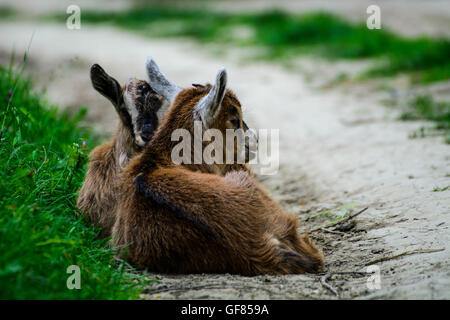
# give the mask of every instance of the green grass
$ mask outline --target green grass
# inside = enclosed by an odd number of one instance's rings
[[[432,191],[435,192],[441,192],[445,191],[450,190],[450,186],[447,186],[443,187],[434,187]]]
[[[57,109],[48,105],[38,92],[34,94],[29,80],[20,78],[20,72],[0,66],[0,180],[0,299],[123,299],[138,298],[143,284],[142,276],[134,275],[128,265],[113,259],[114,253],[108,246],[106,240],[96,240],[98,230],[76,216],[76,197],[83,180],[88,149],[96,143],[86,129],[81,128],[78,124],[84,112],[72,117],[66,114],[58,114]],[[65,284],[69,276],[66,272],[69,265],[78,265],[81,270],[81,290],[69,290]]]
[[[334,222],[338,220],[340,216],[341,217],[348,215],[350,211],[357,203],[358,202],[353,201],[337,208],[333,209],[326,210],[315,213],[309,216],[305,221],[307,221],[320,217],[332,218],[329,222]],[[339,211],[344,211],[343,213],[339,214]],[[338,219],[334,219],[337,217]]]
[[[174,7],[142,7],[119,12],[91,11],[83,11],[82,23],[107,23],[152,37],[189,37],[205,43],[244,46],[258,46],[262,48],[261,59],[288,59],[303,54],[318,55],[332,59],[347,59],[374,58],[377,62],[374,67],[366,71],[365,76],[390,76],[405,72],[410,74],[415,82],[430,82],[450,78],[450,41],[428,38],[406,39],[386,30],[369,30],[364,23],[354,25],[333,14],[322,12],[299,15],[278,11],[268,11],[260,13],[224,13],[202,9],[181,9]]]
[[[422,127],[410,135],[410,137],[415,138],[424,137],[430,135],[445,135],[447,143],[450,143],[450,102],[442,101],[436,101],[429,95],[419,95],[408,102],[406,111],[404,111],[400,117],[401,120],[409,121],[412,120],[429,120],[436,124],[432,127]]]
[[[0,19],[8,19],[13,17],[17,14],[16,13],[12,8],[6,7],[0,7]]]
[[[325,228],[330,225],[349,216],[353,207],[358,203],[353,201],[337,208],[322,211],[312,214],[304,221],[319,220],[321,223],[312,229],[319,228]]]

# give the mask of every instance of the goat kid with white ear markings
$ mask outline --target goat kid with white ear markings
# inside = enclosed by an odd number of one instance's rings
[[[148,60],[147,69],[150,85],[172,104],[151,141],[146,145],[142,153],[133,158],[120,175],[120,199],[116,222],[113,228],[112,244],[120,249],[120,255],[136,266],[144,266],[153,271],[179,273],[232,273],[250,276],[261,274],[290,274],[308,272],[320,272],[324,265],[323,254],[311,241],[308,236],[298,234],[298,218],[284,211],[241,165],[239,170],[222,170],[224,176],[213,174],[217,171],[205,164],[175,164],[171,158],[171,151],[177,142],[171,140],[172,131],[183,128],[193,134],[195,120],[201,121],[205,129],[216,129],[225,134],[226,129],[244,127],[240,102],[232,92],[226,88],[227,74],[225,69],[219,70],[214,85],[196,86],[186,89],[181,89],[170,82],[161,72],[153,60]]]
[[[93,223],[102,228],[100,236],[105,237],[110,236],[112,227],[114,223],[117,204],[117,193],[116,186],[119,173],[128,163],[132,157],[141,151],[145,144],[149,142],[158,126],[157,112],[166,102],[154,91],[146,81],[131,78],[125,86],[121,87],[117,80],[108,75],[98,64],[91,66],[90,75],[92,84],[95,90],[108,99],[114,107],[120,119],[116,133],[111,140],[95,148],[90,154],[90,160],[84,183],[79,193],[77,205],[81,213],[87,217]]]
[[[214,129],[214,119],[221,125],[222,136],[226,138],[222,141],[224,146],[231,145],[231,150],[224,149],[224,159],[229,152],[234,159],[234,163],[230,164],[226,163],[216,163],[212,165],[202,164],[185,164],[192,170],[217,174],[222,176],[229,172],[237,170],[244,170],[251,173],[246,164],[236,161],[240,153],[238,144],[234,143],[234,137],[232,142],[227,144],[225,129],[241,130],[252,139],[245,139],[245,163],[249,162],[254,155],[250,146],[250,142],[257,141],[257,138],[244,121],[240,102],[230,90],[225,96],[227,77],[226,71],[223,67],[217,74],[216,80],[217,86],[196,84],[192,84],[194,91],[203,94],[209,92],[209,94],[203,96],[193,112],[189,115],[192,120],[201,122],[204,130]],[[156,92],[164,97],[172,106],[182,89],[167,79],[153,59],[148,58],[146,64],[146,69],[149,82]],[[219,114],[219,107],[224,99],[231,107],[224,110]],[[190,148],[191,152],[190,159],[196,158],[195,152],[195,148]],[[167,147],[172,151],[176,142],[172,141]],[[191,137],[195,136],[191,126],[189,130]],[[207,143],[203,141],[202,151],[206,148]],[[173,128],[173,132],[177,129],[181,128]],[[206,107],[211,104],[211,108]]]

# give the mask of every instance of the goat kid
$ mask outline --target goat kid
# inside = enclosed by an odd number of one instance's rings
[[[112,139],[95,148],[90,154],[90,160],[84,183],[79,193],[77,206],[82,214],[102,229],[100,236],[105,237],[109,236],[114,223],[117,203],[117,191],[116,186],[119,173],[128,163],[133,156],[140,152],[147,142],[151,139],[158,124],[157,112],[166,104],[163,100],[150,86],[145,80],[130,79],[125,86],[121,87],[117,80],[108,75],[97,63],[91,67],[90,74],[92,84],[95,89],[112,103],[120,119],[117,130]]]
[[[171,103],[168,113],[154,135],[141,154],[137,155],[121,173],[120,201],[112,236],[113,246],[120,248],[120,254],[133,264],[146,267],[153,271],[183,273],[234,273],[248,276],[262,274],[286,274],[321,271],[324,264],[323,256],[306,235],[299,235],[297,218],[293,215],[286,213],[252,177],[246,170],[229,170],[222,176],[216,175],[209,165],[175,165],[171,159],[171,151],[176,143],[171,138],[171,133],[176,129],[182,128],[193,133],[194,121],[201,121],[205,129],[215,128],[224,134],[227,128],[245,128],[239,101],[233,93],[226,88],[227,74],[225,68],[218,71],[215,84],[182,89],[172,84],[161,72],[153,60],[148,60],[147,71],[151,87]]]

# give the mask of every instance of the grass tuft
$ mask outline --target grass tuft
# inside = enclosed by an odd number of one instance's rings
[[[445,191],[450,190],[450,186],[447,186],[443,187],[434,187],[432,191],[435,192],[441,192]]]
[[[450,143],[450,102],[440,101],[435,101],[431,95],[418,95],[407,103],[407,110],[401,114],[400,119],[405,121],[416,120],[425,120],[432,121],[436,124],[432,127],[422,127],[415,131],[409,136],[412,138],[418,138],[433,135],[445,135],[447,143]]]

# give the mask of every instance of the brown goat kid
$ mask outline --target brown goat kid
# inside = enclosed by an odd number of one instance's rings
[[[117,130],[112,139],[95,148],[90,154],[90,161],[84,183],[79,193],[77,205],[81,213],[87,216],[90,221],[103,229],[100,236],[105,237],[109,236],[114,223],[117,203],[117,182],[120,170],[126,166],[131,158],[142,150],[143,146],[149,141],[158,125],[157,111],[163,104],[162,98],[154,92],[147,82],[142,80],[131,79],[126,86],[121,87],[117,81],[106,73],[99,65],[95,64],[91,68],[90,74],[93,87],[101,94],[111,101],[120,119]]]
[[[192,133],[195,119],[201,121],[205,129],[214,128],[224,133],[227,127],[244,127],[240,103],[232,92],[226,89],[226,73],[224,69],[219,71],[215,85],[199,86],[182,90],[168,81],[153,61],[149,60],[147,64],[150,85],[172,104],[167,115],[152,139],[141,154],[137,155],[121,173],[121,199],[112,236],[113,244],[122,249],[122,255],[132,264],[146,267],[153,271],[181,273],[235,273],[249,276],[261,274],[288,274],[321,271],[324,263],[322,254],[312,243],[307,235],[300,235],[297,230],[298,224],[296,217],[283,211],[264,189],[258,185],[247,171],[230,171],[223,176],[215,175],[209,166],[175,165],[171,158],[171,151],[175,143],[170,136],[175,129],[183,128]]]

